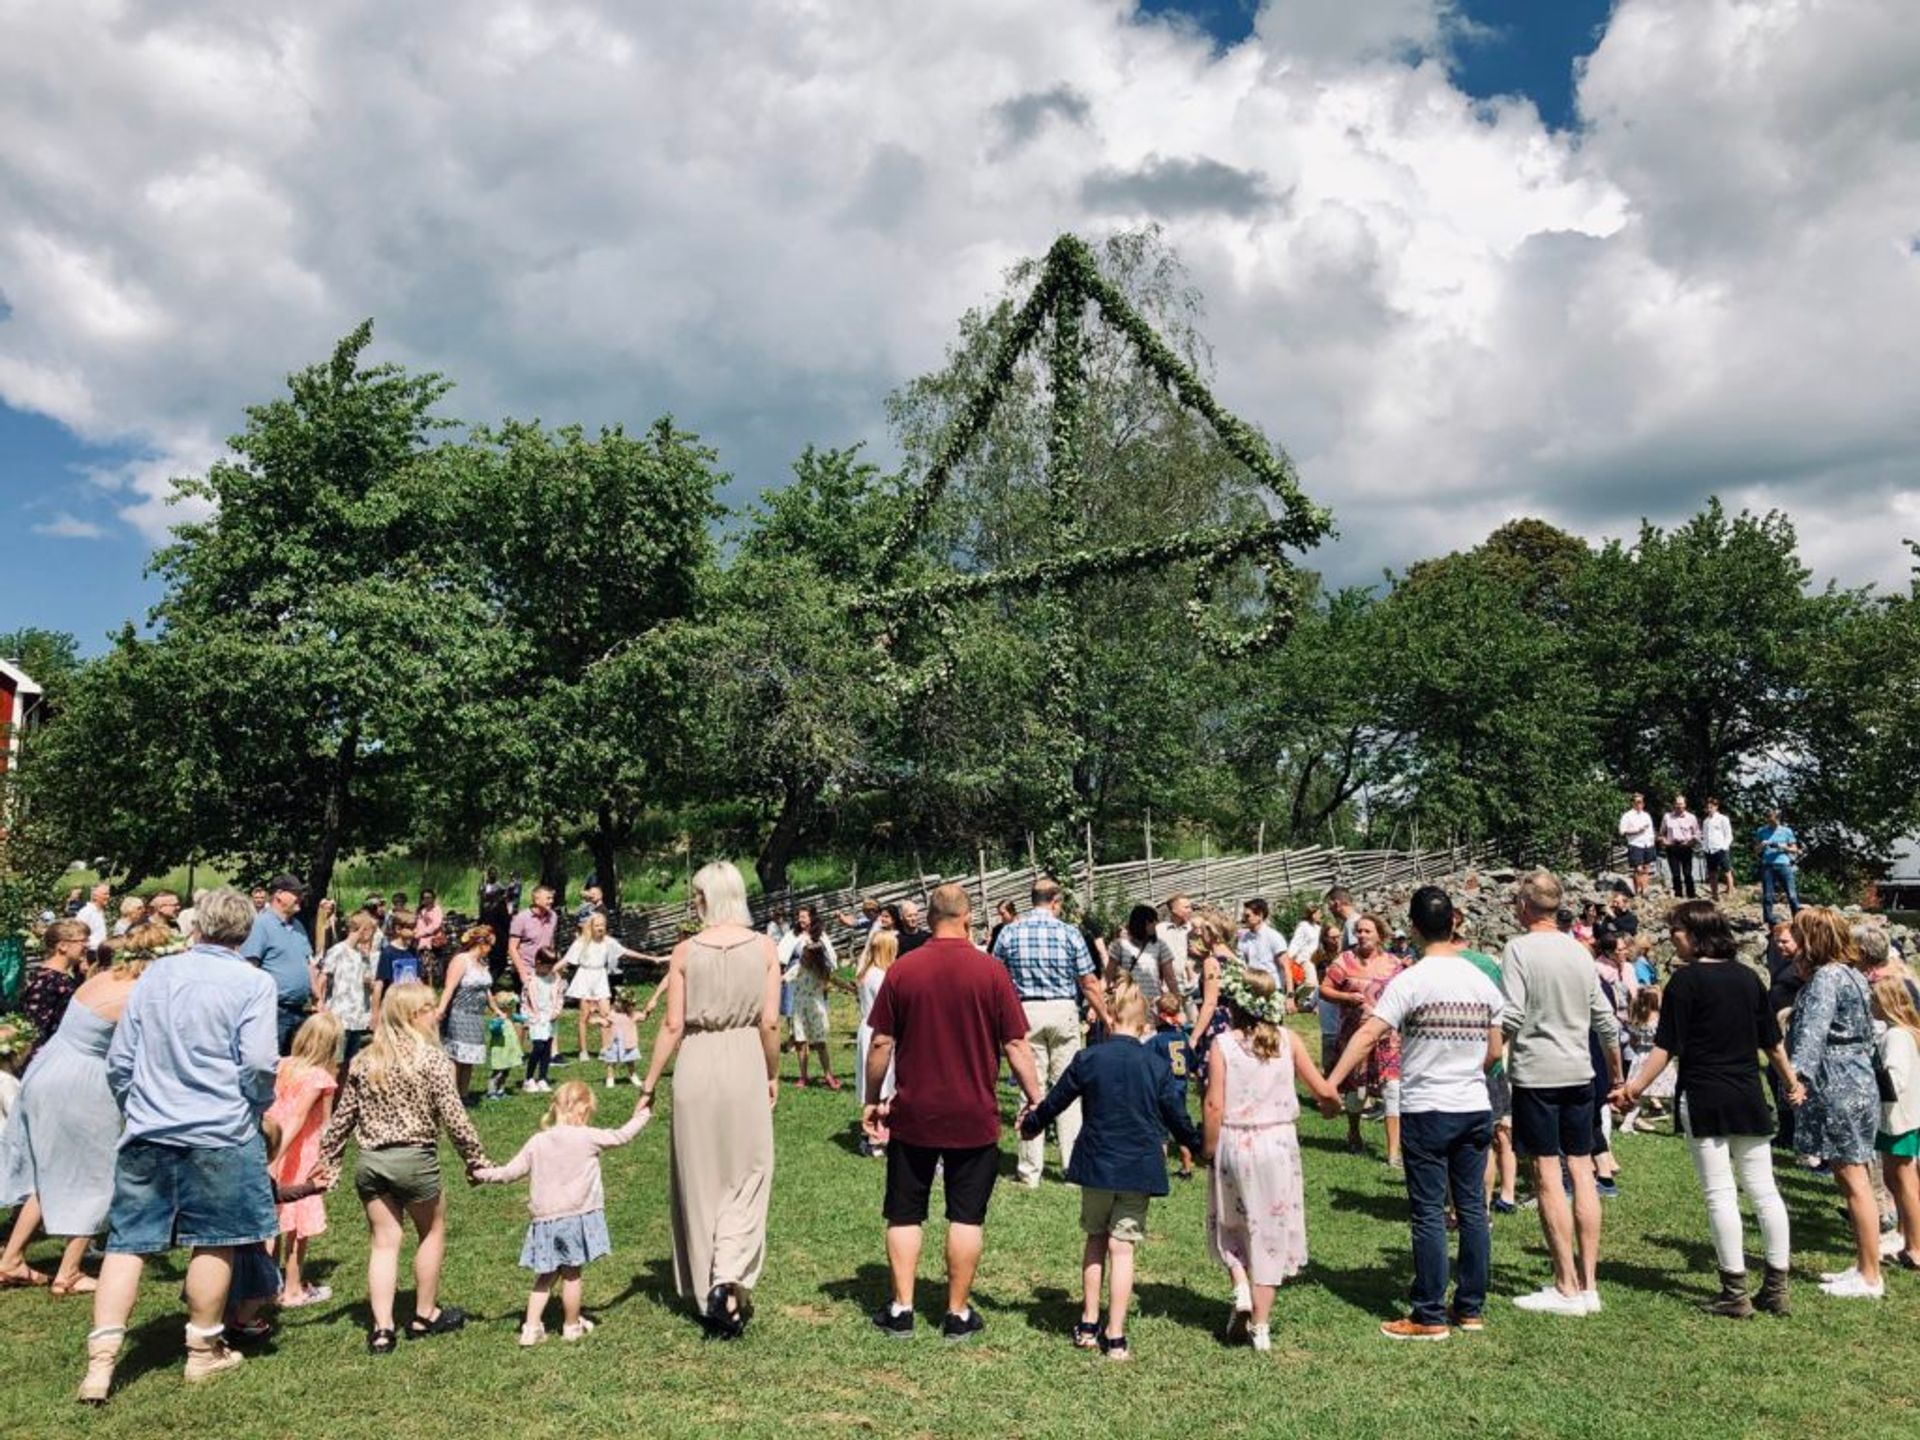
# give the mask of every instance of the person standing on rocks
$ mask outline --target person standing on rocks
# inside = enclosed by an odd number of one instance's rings
[[[1657,855],[1655,819],[1647,810],[1644,794],[1636,792],[1632,796],[1630,806],[1620,817],[1617,830],[1627,849],[1629,866],[1632,873],[1634,894],[1637,899],[1648,892],[1650,873]]]
[[[1782,821],[1780,811],[1774,807],[1768,811],[1767,822],[1755,832],[1755,841],[1759,860],[1762,900],[1763,920],[1770,927],[1775,923],[1775,899],[1783,891],[1787,899],[1790,917],[1799,915],[1801,905],[1797,894],[1796,867],[1800,846],[1793,830]]]
[[[1587,1034],[1596,1031],[1612,1085],[1622,1081],[1618,1023],[1587,950],[1555,924],[1564,893],[1558,878],[1541,869],[1522,878],[1514,905],[1523,932],[1508,942],[1501,957],[1505,1005],[1501,1025],[1510,1048],[1515,1146],[1531,1162],[1543,1232],[1552,1258],[1554,1281],[1536,1292],[1514,1298],[1517,1306],[1528,1311],[1571,1316],[1593,1315],[1602,1308],[1596,1280],[1602,1215],[1593,1156],[1602,1149],[1593,1106],[1595,1072]],[[1574,1187],[1571,1210],[1562,1182],[1563,1166]]]
[[[1733,900],[1734,886],[1731,862],[1733,831],[1731,819],[1722,811],[1717,797],[1709,796],[1705,802],[1705,813],[1702,823],[1702,848],[1704,853],[1710,900],[1717,902],[1720,898],[1720,887],[1724,881],[1727,901]]]
[[[1689,811],[1685,794],[1675,794],[1671,808],[1662,819],[1659,838],[1667,858],[1671,890],[1675,897],[1698,898],[1692,862],[1702,834],[1698,818]]]

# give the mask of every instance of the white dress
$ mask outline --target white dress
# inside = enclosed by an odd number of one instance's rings
[[[856,1037],[857,1049],[857,1067],[854,1073],[857,1094],[864,1104],[868,1056],[873,1033],[869,1020],[871,1010],[885,977],[886,971],[871,965],[863,974],[858,987],[859,1023]],[[894,1092],[894,1068],[890,1063],[882,1088],[881,1097],[883,1101],[891,1098]]]
[[[625,948],[611,937],[598,941],[577,937],[567,951],[564,962],[572,973],[566,992],[567,997],[576,1000],[605,1000],[611,997],[610,977],[611,963]]]

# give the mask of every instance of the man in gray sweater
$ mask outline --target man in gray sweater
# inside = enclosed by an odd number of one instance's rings
[[[1613,1084],[1622,1078],[1616,1014],[1604,995],[1593,958],[1582,944],[1556,928],[1563,887],[1550,871],[1526,875],[1515,899],[1522,932],[1506,945],[1501,959],[1506,1002],[1501,1024],[1509,1045],[1515,1147],[1532,1161],[1535,1192],[1554,1271],[1553,1284],[1514,1300],[1521,1309],[1563,1315],[1588,1315],[1601,1310],[1596,1277],[1602,1214],[1593,1157],[1602,1150],[1589,1031],[1597,1037]],[[1563,1187],[1562,1164],[1574,1187],[1571,1210]]]

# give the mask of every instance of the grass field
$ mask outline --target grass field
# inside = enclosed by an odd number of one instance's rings
[[[1489,1331],[1440,1345],[1394,1346],[1374,1330],[1401,1303],[1409,1276],[1403,1192],[1378,1158],[1343,1154],[1338,1121],[1302,1118],[1313,1265],[1278,1298],[1272,1355],[1221,1346],[1225,1280],[1204,1246],[1204,1178],[1156,1204],[1142,1261],[1132,1365],[1120,1367],[1069,1347],[1078,1287],[1077,1192],[1054,1178],[1032,1194],[1007,1183],[996,1193],[976,1302],[989,1328],[974,1344],[951,1348],[936,1338],[943,1293],[930,1273],[921,1286],[919,1335],[904,1345],[870,1332],[865,1315],[884,1295],[879,1166],[854,1151],[851,1094],[786,1089],[779,1104],[770,1254],[750,1334],[735,1346],[707,1342],[673,1296],[669,1263],[664,1122],[605,1163],[615,1254],[588,1270],[587,1307],[601,1325],[585,1342],[521,1352],[514,1343],[526,1282],[515,1266],[524,1220],[524,1188],[454,1186],[446,1298],[474,1315],[466,1331],[374,1358],[364,1352],[364,1226],[347,1189],[329,1199],[332,1228],[314,1250],[335,1302],[290,1314],[274,1341],[240,1372],[191,1391],[182,1384],[177,1266],[152,1266],[112,1405],[89,1413],[70,1400],[82,1363],[87,1304],[24,1291],[0,1294],[0,1436],[364,1437],[821,1436],[1419,1436],[1914,1436],[1920,1429],[1920,1277],[1893,1271],[1885,1303],[1837,1302],[1817,1293],[1817,1271],[1845,1265],[1847,1244],[1829,1184],[1798,1172],[1784,1177],[1796,1232],[1796,1312],[1790,1320],[1716,1321],[1695,1308],[1715,1283],[1703,1210],[1682,1143],[1665,1134],[1623,1140],[1623,1197],[1608,1204],[1600,1317],[1568,1320],[1520,1314],[1504,1298],[1542,1283],[1547,1267],[1532,1214],[1496,1218]],[[535,1126],[543,1101],[531,1096],[481,1108],[478,1122],[494,1156],[503,1160]],[[626,1118],[634,1090],[599,1093],[611,1124]]]

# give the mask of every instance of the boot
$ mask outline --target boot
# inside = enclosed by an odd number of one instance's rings
[[[244,1355],[226,1345],[224,1338],[224,1327],[216,1326],[204,1331],[188,1323],[186,1327],[186,1341],[188,1356],[185,1367],[185,1380],[190,1383],[197,1383],[238,1367],[244,1362]]]
[[[1706,1303],[1705,1307],[1710,1313],[1728,1318],[1741,1319],[1750,1318],[1755,1312],[1754,1303],[1748,1298],[1746,1272],[1732,1272],[1721,1270],[1720,1275],[1721,1289],[1717,1296]]]
[[[87,1337],[88,1365],[76,1398],[83,1403],[103,1404],[108,1398],[118,1357],[125,1335],[124,1327],[109,1327],[91,1331]]]
[[[1762,1285],[1753,1302],[1755,1309],[1780,1317],[1790,1316],[1788,1292],[1789,1270],[1782,1268],[1776,1268],[1769,1265],[1766,1269]]]

